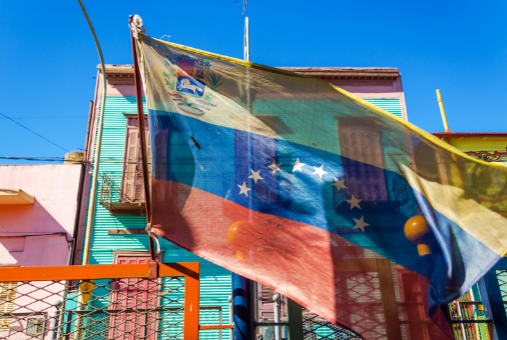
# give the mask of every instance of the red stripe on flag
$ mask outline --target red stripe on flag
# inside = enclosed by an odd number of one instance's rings
[[[428,324],[427,309],[422,302],[421,288],[415,289],[419,284],[418,274],[405,268],[391,264],[389,260],[371,251],[353,244],[337,235],[316,227],[292,220],[254,211],[223,198],[190,186],[176,182],[153,179],[153,227],[156,234],[218,265],[270,287],[330,321],[348,328],[367,339],[382,338],[393,332],[393,328],[405,328],[405,333],[412,333],[411,339],[426,339],[425,333],[431,339],[449,339],[433,324]],[[381,268],[385,269],[387,264],[392,270],[392,275],[378,275]],[[401,301],[397,301],[395,291],[397,291]],[[398,312],[399,305],[402,311]]]

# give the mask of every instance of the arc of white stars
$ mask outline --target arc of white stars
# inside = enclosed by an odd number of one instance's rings
[[[347,188],[344,183],[345,179],[339,180],[335,177],[335,182],[331,184],[333,185],[331,186],[335,186],[339,191],[342,188]]]
[[[316,174],[320,176],[321,180],[322,179],[322,175],[329,173],[323,170],[324,165],[320,165],[322,166],[318,168],[314,166],[313,168],[316,170],[311,174]]]
[[[364,216],[362,216],[359,220],[354,218],[353,219],[356,223],[356,224],[353,229],[355,229],[359,228],[363,233],[365,232],[364,229],[365,226],[369,226],[369,224],[365,223],[364,220]]]
[[[278,167],[282,164],[280,163],[281,164],[276,164],[275,160],[272,160],[272,164],[267,167],[273,170],[272,174],[274,175],[277,171],[280,171],[281,173],[281,169]]]
[[[259,179],[264,179],[264,178],[260,176],[260,171],[262,170],[254,171],[252,170],[254,169],[250,169],[251,173],[251,175],[247,178],[251,178],[254,179],[256,185]]]
[[[298,160],[300,159],[298,157],[295,163],[290,163],[293,165],[294,165],[292,172],[293,170],[293,172],[298,171],[302,172],[302,167],[307,164],[306,163],[302,163]]]
[[[240,187],[240,191],[239,195],[244,194],[248,197],[248,191],[253,190],[251,189],[246,186],[246,182],[244,182],[243,185],[238,185],[239,189]]]
[[[361,209],[360,205],[358,204],[363,200],[361,199],[356,199],[354,195],[351,196],[353,197],[349,200],[345,200],[351,204],[350,210],[351,210],[356,207],[360,209]]]

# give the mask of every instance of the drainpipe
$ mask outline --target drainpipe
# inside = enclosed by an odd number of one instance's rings
[[[81,219],[84,188],[84,181],[86,174],[85,175],[86,169],[86,156],[83,158],[84,162],[80,165],[81,167],[80,181],[77,202],[76,218],[75,220],[72,245],[69,250],[70,250],[70,257],[67,262],[67,265],[75,264],[75,259],[78,248],[78,244],[79,226]]]
[[[84,156],[83,159],[86,160],[88,156],[89,148],[89,141],[91,133],[90,133],[92,121],[94,105],[95,105],[94,99],[90,101],[89,114],[87,128],[85,143],[85,147],[83,151],[84,152]]]
[[[95,213],[97,197],[97,188],[99,164],[101,149],[103,126],[105,102],[106,101],[107,83],[107,76],[103,56],[100,45],[91,21],[81,0],[78,0],[89,26],[95,42],[98,51],[101,64],[103,83],[103,89],[99,116],[98,129],[96,140],[96,152],[93,161],[92,187],[90,194],[89,209],[86,227],[85,242],[83,252],[83,265],[88,265],[90,261],[90,252],[93,233],[93,228],[95,217]]]

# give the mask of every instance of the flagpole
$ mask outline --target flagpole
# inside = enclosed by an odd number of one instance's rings
[[[147,227],[149,242],[149,250],[152,263],[157,261],[156,257],[154,240],[151,231],[151,201],[149,181],[149,176],[147,160],[146,140],[145,133],[142,88],[140,68],[139,66],[137,54],[136,41],[133,30],[137,28],[141,31],[142,21],[139,16],[130,16],[129,21],[131,36],[132,51],[134,68],[134,76],[136,95],[137,109],[139,132],[142,167],[143,178],[145,197],[145,203],[147,222]]]

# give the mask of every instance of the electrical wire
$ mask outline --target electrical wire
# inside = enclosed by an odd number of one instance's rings
[[[56,161],[61,162],[65,160],[63,157],[19,157],[14,157],[0,156],[0,159],[4,159],[21,160],[43,161]]]
[[[44,161],[52,161],[61,162],[65,160],[65,158],[63,157],[16,157],[4,156],[0,156],[0,159],[21,160]],[[121,161],[122,158],[112,157],[105,157],[101,159],[100,163],[105,164],[132,164],[139,165],[142,163],[138,162],[129,162]],[[92,162],[85,160],[80,161],[74,160],[72,160],[76,163],[92,163]],[[120,161],[108,161],[104,159],[117,159]],[[150,164],[152,163],[147,163]]]
[[[48,236],[52,236],[54,235],[65,236],[68,243],[73,241],[72,235],[69,234],[64,232],[56,232],[54,233],[50,233],[32,234],[12,235],[13,236],[7,235],[0,235],[0,239],[3,238],[14,238],[29,237]]]
[[[2,113],[0,113],[0,115],[1,115],[22,127],[50,143],[67,152],[69,152],[69,151],[57,144],[51,141],[37,133],[25,126],[17,122],[13,119],[9,117]]]
[[[60,119],[58,120],[65,119],[84,119],[88,117],[84,116],[75,117],[61,116],[43,116],[41,117],[11,117],[10,119],[13,120],[35,119]],[[0,118],[1,119],[8,119],[10,118]]]

